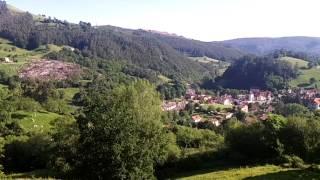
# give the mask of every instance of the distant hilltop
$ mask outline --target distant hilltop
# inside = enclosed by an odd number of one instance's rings
[[[165,32],[154,30],[146,30],[146,31],[157,34],[168,36],[177,36],[178,38],[178,35],[174,33]]]

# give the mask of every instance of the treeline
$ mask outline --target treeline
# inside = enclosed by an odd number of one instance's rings
[[[279,61],[270,57],[258,57],[246,56],[234,62],[225,72],[222,76],[217,78],[213,81],[208,80],[205,82],[203,84],[205,88],[219,88],[244,89],[257,88],[264,89],[283,89],[287,87],[290,80],[298,76],[298,69],[292,66],[288,63],[283,61]]]
[[[300,168],[304,166],[303,162],[305,161],[309,163],[320,163],[319,151],[320,149],[319,143],[320,127],[319,120],[317,119],[305,117],[292,117],[286,118],[277,115],[269,116],[269,119],[263,122],[259,122],[247,125],[235,121],[230,123],[230,127],[226,134],[226,138],[225,140],[227,145],[230,149],[232,157],[240,161],[253,162],[260,162],[279,163],[289,167],[292,165]],[[291,163],[297,163],[295,164],[289,164]]]

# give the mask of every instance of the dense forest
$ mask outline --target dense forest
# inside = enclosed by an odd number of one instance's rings
[[[248,89],[252,88],[271,89],[282,89],[287,88],[290,80],[298,76],[298,72],[297,68],[284,61],[280,61],[271,57],[263,57],[245,56],[232,64],[221,77],[217,77],[214,81],[208,80],[203,83],[203,86],[207,88],[217,88],[219,87],[235,89]]]

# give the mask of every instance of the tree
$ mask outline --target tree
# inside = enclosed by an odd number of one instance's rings
[[[128,86],[121,86],[111,91],[110,93],[100,94],[96,101],[85,108],[83,115],[78,118],[78,122],[80,130],[80,151],[82,159],[81,172],[92,178],[109,179],[150,179],[154,178],[153,174],[155,164],[160,162],[166,158],[166,136],[161,121],[160,96],[149,83],[145,81],[138,81]]]
[[[311,85],[317,82],[317,80],[313,77],[309,79],[309,82]]]
[[[278,109],[278,113],[284,116],[305,116],[310,114],[310,111],[304,106],[299,104],[293,103],[288,103],[290,104],[286,104],[279,108]]]
[[[55,120],[52,124],[53,128],[52,133],[52,137],[53,141],[52,146],[53,147],[50,162],[50,167],[59,172],[66,175],[74,172],[79,162],[78,154],[79,144],[79,129],[75,120],[72,116],[65,116]]]

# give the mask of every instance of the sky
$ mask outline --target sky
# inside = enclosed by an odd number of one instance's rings
[[[156,30],[166,32],[173,33],[194,39],[205,41],[215,41],[247,37],[272,37],[295,36],[315,36],[320,37],[320,0],[7,0],[8,3],[20,9],[28,11],[34,14],[42,14],[71,22],[77,23],[80,21],[91,22],[92,25],[111,25],[134,29]]]

